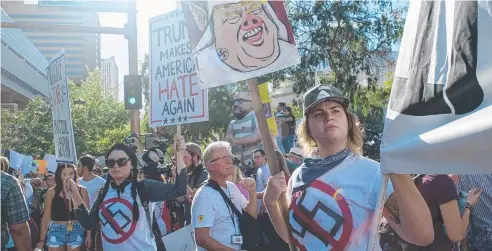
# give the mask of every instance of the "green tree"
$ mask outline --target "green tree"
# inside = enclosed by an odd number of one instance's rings
[[[11,149],[24,154],[36,154],[43,155],[46,153],[54,153],[54,149],[52,127],[52,122],[51,109],[47,100],[40,97],[37,97],[29,102],[24,109],[17,112],[12,112],[3,108],[1,111],[1,138],[2,148],[7,150]]]
[[[119,102],[116,96],[112,96],[104,91],[102,78],[99,70],[90,71],[86,79],[79,85],[69,82],[69,88],[70,92],[69,97],[70,102],[76,149],[78,155],[90,154],[99,156],[109,149],[113,144],[123,141],[124,137],[129,135],[129,114],[125,109],[123,103]],[[2,109],[2,144],[4,149],[12,149],[24,154],[35,154],[54,153],[54,149],[52,123],[51,110],[48,100],[39,97],[30,101],[25,108],[15,113]],[[73,100],[83,99],[86,104],[75,104]]]
[[[291,0],[286,2],[286,9],[295,34],[296,41],[301,58],[301,62],[298,66],[279,72],[265,76],[262,80],[281,80],[287,77],[294,82],[294,91],[301,94],[314,84],[314,76],[320,63],[327,62],[331,71],[330,75],[322,79],[322,83],[334,85],[346,91],[350,98],[354,96],[358,88],[358,78],[362,72],[373,76],[375,68],[387,67],[392,46],[400,39],[403,29],[404,20],[400,19],[400,14],[405,11],[403,7],[396,6],[390,1],[305,1]]]
[[[383,131],[384,125],[384,118],[391,91],[393,77],[390,73],[389,80],[385,81],[381,87],[371,86],[373,87],[365,87],[361,86],[351,102],[352,102],[351,107],[353,111],[362,121],[366,130],[369,130],[378,133]]]

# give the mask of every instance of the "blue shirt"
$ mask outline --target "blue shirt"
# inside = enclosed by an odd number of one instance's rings
[[[259,192],[263,192],[266,188],[268,181],[268,180],[271,175],[271,173],[268,165],[267,163],[262,166],[258,168],[256,176],[256,191]],[[263,204],[263,200],[262,199],[258,199],[258,211],[259,213],[261,209]]]

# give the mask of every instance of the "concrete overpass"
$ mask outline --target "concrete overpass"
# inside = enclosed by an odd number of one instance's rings
[[[49,86],[46,74],[46,69],[48,61],[28,39],[20,29],[5,28],[1,28],[1,104],[3,108],[8,108],[14,110],[24,107],[30,100],[37,96],[43,96],[47,97],[49,94]],[[13,22],[5,11],[1,8],[1,22]]]

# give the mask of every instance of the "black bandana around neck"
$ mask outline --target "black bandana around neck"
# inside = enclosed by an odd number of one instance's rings
[[[293,194],[297,192],[305,189],[315,180],[342,162],[351,152],[347,147],[341,151],[337,153],[322,159],[316,158],[306,158],[300,167],[296,177],[293,177]]]

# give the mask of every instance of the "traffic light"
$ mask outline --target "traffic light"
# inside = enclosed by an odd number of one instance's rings
[[[129,110],[134,109],[141,109],[142,107],[142,77],[139,75],[125,75],[124,78],[124,95],[125,109]]]

